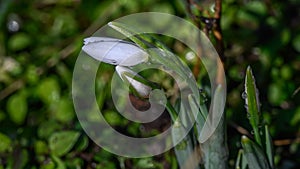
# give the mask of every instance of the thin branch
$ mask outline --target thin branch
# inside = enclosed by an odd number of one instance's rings
[[[216,0],[215,3],[215,15],[214,17],[215,21],[213,33],[216,39],[216,48],[220,56],[222,61],[224,62],[225,61],[224,54],[224,47],[222,31],[221,26],[221,22],[222,4],[222,0]]]
[[[300,137],[298,137],[294,139],[286,139],[278,140],[274,140],[274,145],[277,146],[282,146],[289,145],[295,143],[300,143]]]
[[[242,135],[245,135],[250,138],[253,138],[253,134],[252,136],[246,129],[232,121],[231,121],[227,123],[230,124],[228,125],[234,128],[234,129]]]
[[[24,82],[23,79],[19,79],[15,81],[3,90],[0,93],[0,100],[4,99],[5,98],[10,95],[10,94],[23,87],[24,86]]]
[[[201,21],[193,14],[192,9],[191,10],[192,5],[196,6],[196,7],[200,13],[202,12],[202,8],[192,0],[186,0],[186,10],[189,16],[195,25],[200,29],[201,29]],[[195,64],[193,68],[193,74],[197,81],[197,78],[200,72],[200,66],[201,62],[199,58],[197,57],[196,57],[197,59]],[[198,52],[197,50],[197,55],[200,56],[201,51],[200,47]]]

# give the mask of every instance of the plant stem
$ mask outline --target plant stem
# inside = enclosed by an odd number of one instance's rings
[[[213,134],[207,141],[202,144],[201,145],[201,150],[204,157],[204,163],[205,169],[226,169],[227,167],[228,153],[227,144],[226,131],[225,120],[224,116],[223,116],[218,126]]]
[[[223,113],[223,116],[217,128],[211,137],[205,142],[201,145],[202,153],[204,157],[204,163],[205,169],[223,169],[227,168],[228,153],[227,144],[226,126],[225,117],[225,113]],[[196,19],[190,8],[192,4],[195,5],[195,2],[192,0],[186,0],[187,8],[188,13],[198,28],[203,30],[208,37],[210,32],[212,32],[214,37],[216,41],[215,46],[218,53],[223,63],[224,63],[225,59],[224,54],[224,46],[221,26],[220,21],[221,21],[222,5],[222,0],[215,0],[215,12],[213,17],[205,18],[213,21],[213,25],[214,26],[210,27],[206,25],[202,28]],[[220,65],[217,65],[218,72],[216,78],[216,83],[222,84],[223,79],[221,69],[219,69],[223,66],[221,62]],[[196,62],[196,68],[194,68],[194,73],[196,77],[199,76],[195,72],[199,72],[198,64]],[[201,8],[196,8],[199,10],[199,14],[205,12],[205,9]],[[198,3],[196,6],[199,7]]]

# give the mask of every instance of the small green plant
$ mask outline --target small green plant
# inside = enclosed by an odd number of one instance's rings
[[[256,86],[255,79],[253,75],[251,67],[249,66],[246,71],[245,84],[245,90],[242,95],[242,96],[245,101],[245,106],[250,124],[253,130],[254,140],[249,139],[247,136],[242,136],[241,142],[243,149],[239,151],[238,156],[236,162],[236,169],[247,169],[245,168],[254,169],[274,169],[274,158],[272,141],[267,124],[262,129],[262,121],[261,116],[259,96],[259,92]]]
[[[110,22],[108,26],[122,34],[133,42],[103,37],[92,37],[85,39],[85,44],[82,49],[88,54],[99,61],[108,63],[113,65],[117,65],[115,69],[124,84],[128,85],[134,95],[143,99],[148,99],[160,104],[161,103],[165,106],[172,120],[172,140],[175,147],[174,149],[180,168],[199,168],[204,167],[207,169],[225,169],[227,165],[228,152],[227,151],[223,110],[225,102],[225,86],[224,81],[212,83],[212,99],[211,112],[208,111],[205,103],[207,99],[203,95],[203,91],[200,90],[188,67],[161,42],[152,36],[145,34],[136,34],[137,30],[126,24],[118,22]],[[173,76],[176,81],[181,93],[179,97],[174,97],[178,100],[172,103],[168,97],[165,101],[165,89],[161,86],[145,79],[137,73],[135,68],[144,67],[148,65],[155,65]],[[209,49],[212,45],[207,48],[204,48],[207,55],[213,55],[217,57],[217,52]],[[125,53],[114,53],[114,49],[124,48]],[[136,52],[136,55],[125,55],[129,51]],[[208,40],[204,42],[206,46],[210,42]],[[216,116],[217,112],[221,114],[220,117]],[[211,63],[206,59],[206,64]],[[205,38],[204,33],[200,36]],[[214,66],[214,70],[219,69]],[[214,117],[209,115],[214,113]],[[214,78],[218,77],[214,74]],[[152,96],[149,92],[152,91]],[[146,54],[143,50],[147,51]],[[101,49],[101,51],[96,50]]]

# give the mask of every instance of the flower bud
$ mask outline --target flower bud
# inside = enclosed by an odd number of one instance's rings
[[[114,65],[129,66],[133,66],[147,61],[148,59],[148,53],[147,53],[132,42],[126,41],[119,39],[104,37],[91,37],[84,39],[84,45],[82,48],[82,50],[95,59],[100,61]]]

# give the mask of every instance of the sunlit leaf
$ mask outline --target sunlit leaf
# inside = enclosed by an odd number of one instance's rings
[[[243,97],[245,100],[245,104],[247,111],[248,114],[247,115],[249,119],[251,125],[253,129],[256,142],[260,145],[262,145],[259,131],[260,121],[260,108],[259,93],[257,88],[256,87],[254,76],[253,76],[251,67],[249,66],[247,69],[246,73],[245,82],[245,93],[243,93]]]
[[[62,156],[69,152],[72,148],[80,135],[80,133],[73,131],[61,131],[59,132],[53,133],[49,139],[49,146],[52,153],[58,156]]]
[[[34,145],[34,149],[36,154],[44,154],[48,153],[48,147],[46,143],[46,142],[39,140],[35,142]]]
[[[56,79],[52,77],[48,77],[48,78],[42,80],[40,84],[38,85],[37,89],[37,93],[45,103],[51,104],[52,103],[56,104],[56,103],[60,97],[60,87]]]
[[[72,103],[70,99],[66,97],[61,97],[58,103],[57,101],[57,104],[52,104],[51,107],[52,112],[51,113],[51,117],[52,115],[54,119],[56,119],[61,122],[65,123],[69,122],[73,119],[75,115],[74,111],[72,107]]]
[[[30,45],[31,43],[31,38],[28,34],[22,33],[17,33],[19,34],[15,34],[9,41],[9,45],[8,43],[10,49],[14,51],[16,51],[24,49]]]
[[[11,150],[11,143],[12,143],[11,139],[7,136],[1,133],[0,134],[0,153],[3,153],[7,151]]]
[[[7,109],[11,120],[15,123],[20,125],[20,124],[24,123],[27,114],[28,108],[26,97],[25,95],[21,93],[17,93],[9,98],[7,105]]]

